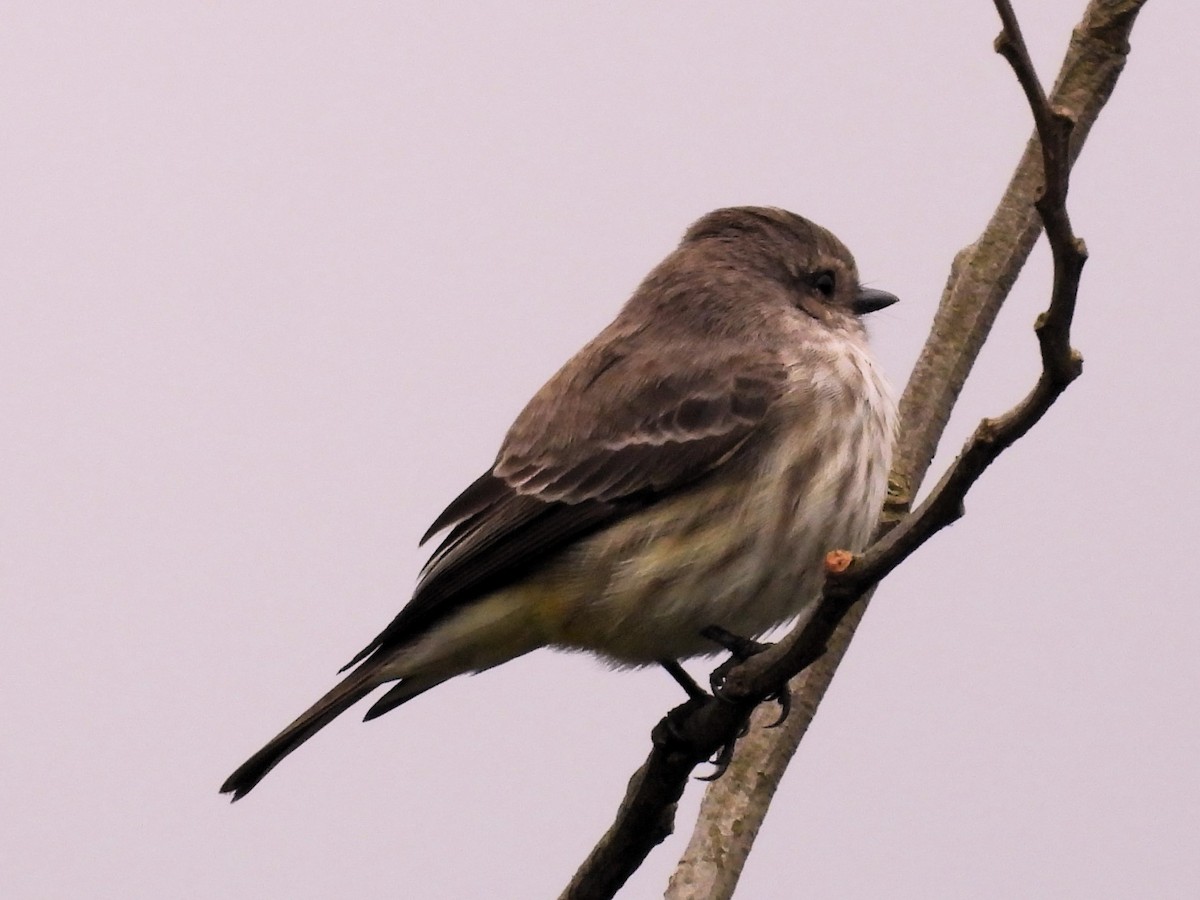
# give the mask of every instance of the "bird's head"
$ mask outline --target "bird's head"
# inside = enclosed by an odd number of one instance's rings
[[[734,266],[750,268],[783,285],[789,302],[799,310],[830,327],[853,320],[896,303],[898,298],[888,292],[864,287],[860,284],[854,258],[844,244],[829,231],[794,213],[774,207],[731,207],[717,210],[706,215],[693,224],[684,235],[680,248],[708,246]]]

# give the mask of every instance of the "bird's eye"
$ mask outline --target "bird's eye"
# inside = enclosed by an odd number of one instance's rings
[[[834,273],[828,269],[815,274],[812,283],[816,290],[820,292],[826,298],[832,297],[836,288],[836,281]]]

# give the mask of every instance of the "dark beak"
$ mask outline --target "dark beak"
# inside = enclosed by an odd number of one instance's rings
[[[859,316],[878,311],[890,306],[900,300],[896,296],[885,291],[867,288],[860,288],[852,305],[853,312]]]

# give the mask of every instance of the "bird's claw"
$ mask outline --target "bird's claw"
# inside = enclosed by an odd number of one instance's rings
[[[720,699],[722,695],[722,689],[729,672],[737,665],[769,648],[771,644],[763,643],[734,634],[719,626],[707,626],[700,635],[718,644],[730,652],[730,658],[713,670],[710,676],[710,685],[713,695]],[[785,684],[780,690],[763,698],[776,701],[780,707],[780,713],[777,719],[766,727],[771,728],[780,727],[791,712],[791,689]]]
[[[673,744],[692,746],[694,741],[687,733],[686,725],[689,718],[699,707],[713,699],[707,696],[702,699],[691,699],[670,711],[660,722],[651,735],[653,743],[659,748],[666,748]],[[708,761],[716,768],[708,776],[696,776],[699,781],[714,781],[723,775],[728,768],[732,760],[737,740],[745,734],[748,727],[748,722],[732,740],[721,746]]]
[[[714,766],[714,771],[707,776],[697,776],[697,780],[708,782],[715,781],[725,774],[733,758],[737,737],[724,745],[717,752],[708,762]],[[739,732],[738,737],[744,736],[746,728]]]
[[[786,721],[791,711],[792,703],[792,698],[790,686],[785,683],[780,690],[764,699],[776,701],[780,708],[779,714],[775,720],[765,727],[771,729],[779,727]]]

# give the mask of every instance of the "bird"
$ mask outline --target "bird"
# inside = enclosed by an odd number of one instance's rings
[[[833,233],[794,213],[770,206],[718,208],[692,223],[675,249],[649,273],[612,321],[535,394],[508,430],[493,465],[445,508],[420,541],[447,532],[421,571],[412,597],[389,624],[342,669],[345,678],[236,770],[220,788],[236,801],[254,788],[280,761],[348,708],[378,689],[390,685],[364,715],[368,721],[461,674],[481,672],[543,647],[591,652],[618,669],[660,664],[678,672],[678,660],[720,653],[711,629],[752,639],[806,612],[820,596],[826,554],[837,548],[859,553],[868,543],[885,498],[896,420],[894,396],[868,346],[863,317],[897,302],[894,294],[861,285],[854,257]]]

